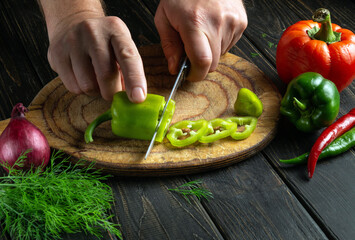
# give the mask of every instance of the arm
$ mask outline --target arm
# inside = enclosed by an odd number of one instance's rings
[[[125,89],[131,101],[136,102],[141,102],[145,99],[147,91],[146,80],[144,75],[143,64],[140,56],[127,27],[119,18],[115,17],[105,16],[101,2],[98,0],[63,0],[59,1],[47,0],[40,0],[47,26],[50,45],[48,51],[48,60],[54,71],[56,71],[67,89],[72,92],[77,94],[84,93],[88,95],[95,95],[100,94],[105,99],[110,101],[116,92]]]

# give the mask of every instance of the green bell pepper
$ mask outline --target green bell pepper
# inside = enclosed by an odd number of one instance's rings
[[[208,122],[207,133],[200,138],[198,142],[205,143],[210,143],[215,141],[229,136],[237,130],[237,124],[233,122],[229,122],[225,120],[220,118],[216,118],[216,119],[211,120]]]
[[[111,124],[112,132],[119,137],[146,140],[151,140],[166,102],[164,97],[156,94],[147,94],[147,97],[145,101],[141,103],[131,103],[125,91],[120,91],[115,94],[110,109],[90,123],[84,134],[85,140],[88,143],[93,141],[92,135],[95,128],[105,121],[111,120]],[[167,130],[175,110],[175,103],[172,99],[168,105],[155,140],[161,143],[167,131]]]
[[[199,140],[202,136],[206,134],[208,130],[208,121],[201,119],[202,120],[192,121],[186,120],[180,121],[171,126],[167,135],[167,137],[170,142],[173,146],[179,147],[183,147],[194,143]]]
[[[337,88],[333,82],[324,78],[320,74],[313,72],[306,72],[293,79],[289,84],[286,92],[281,102],[280,112],[285,116],[295,125],[297,129],[306,132],[310,132],[330,125],[336,118],[339,112],[340,98]]]
[[[257,123],[257,118],[255,117],[246,116],[244,117],[231,117],[226,119],[227,121],[236,123],[238,127],[239,126],[244,126],[244,130],[242,131],[235,131],[230,134],[231,137],[236,140],[242,140],[247,138],[252,134],[256,127]]]

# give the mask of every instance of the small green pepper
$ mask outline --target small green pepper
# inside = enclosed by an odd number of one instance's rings
[[[312,72],[306,72],[293,79],[288,85],[286,93],[281,102],[280,112],[284,115],[295,125],[297,129],[305,132],[309,132],[331,125],[337,116],[339,111],[340,99],[339,93],[334,83],[324,78],[320,74]]]
[[[173,146],[179,147],[183,147],[194,143],[199,140],[201,136],[205,135],[208,130],[208,121],[207,121],[203,119],[195,121],[184,120],[176,123],[170,127],[167,136],[168,139]]]
[[[234,104],[234,109],[236,114],[240,116],[252,116],[257,118],[260,117],[263,111],[263,105],[261,101],[257,95],[252,91],[247,88],[241,88],[238,93],[237,98]]]
[[[233,122],[229,122],[225,120],[220,118],[215,118],[217,119],[210,120],[208,123],[208,130],[206,134],[202,136],[199,140],[202,143],[210,143],[215,141],[229,136],[237,130],[237,124]]]
[[[111,120],[111,124],[112,132],[119,137],[146,140],[151,140],[166,102],[164,97],[156,94],[147,94],[147,97],[145,101],[141,103],[131,103],[125,91],[120,91],[114,95],[112,104],[110,109],[90,123],[85,132],[85,140],[87,143],[93,141],[92,135],[95,128],[100,124],[105,121]],[[156,141],[162,142],[175,110],[175,103],[172,99],[168,105],[161,124],[158,131]]]
[[[242,140],[248,138],[252,133],[255,129],[257,124],[257,118],[255,117],[248,117],[244,116],[246,117],[232,117],[225,119],[228,121],[236,123],[239,126],[244,126],[244,130],[242,131],[236,131],[232,132],[230,136],[234,139],[237,140]]]

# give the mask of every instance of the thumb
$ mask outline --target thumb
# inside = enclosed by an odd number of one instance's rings
[[[166,16],[166,15],[162,7],[158,7],[155,17],[155,24],[158,32],[160,36],[161,43],[164,54],[168,62],[168,66],[170,74],[177,74],[180,60],[184,52],[182,42],[179,34],[173,27]]]

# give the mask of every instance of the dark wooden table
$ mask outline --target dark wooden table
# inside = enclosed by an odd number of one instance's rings
[[[112,210],[115,222],[120,224],[124,239],[355,239],[355,158],[354,149],[334,158],[319,162],[314,178],[310,182],[306,177],[306,166],[284,167],[277,161],[281,158],[290,158],[307,151],[320,133],[304,134],[294,130],[286,119],[280,118],[277,136],[263,151],[244,161],[229,167],[199,174],[159,178],[133,178],[116,176],[109,181],[114,193],[115,201]],[[0,119],[10,118],[12,106],[18,102],[28,105],[40,89],[57,75],[49,67],[47,59],[48,38],[44,21],[35,0],[1,0],[0,5]],[[332,21],[355,32],[355,3],[351,0],[334,1],[330,0],[319,1],[283,0],[268,1],[262,0],[246,0],[245,4],[248,13],[249,25],[242,38],[230,51],[256,64],[277,86],[283,95],[286,86],[279,80],[275,66],[276,45],[284,29],[297,21],[310,18],[314,10],[320,7],[327,7],[332,12]],[[155,28],[153,17],[159,0],[106,0],[108,14],[120,16],[127,24],[137,45],[159,43],[159,37]],[[190,198],[190,204],[180,195],[173,193],[167,190],[196,179],[201,179],[204,187],[213,193],[214,198],[208,201]],[[341,93],[340,117],[355,106],[355,81]],[[84,234],[66,235],[64,239],[96,239]],[[104,239],[116,239],[105,234]]]

